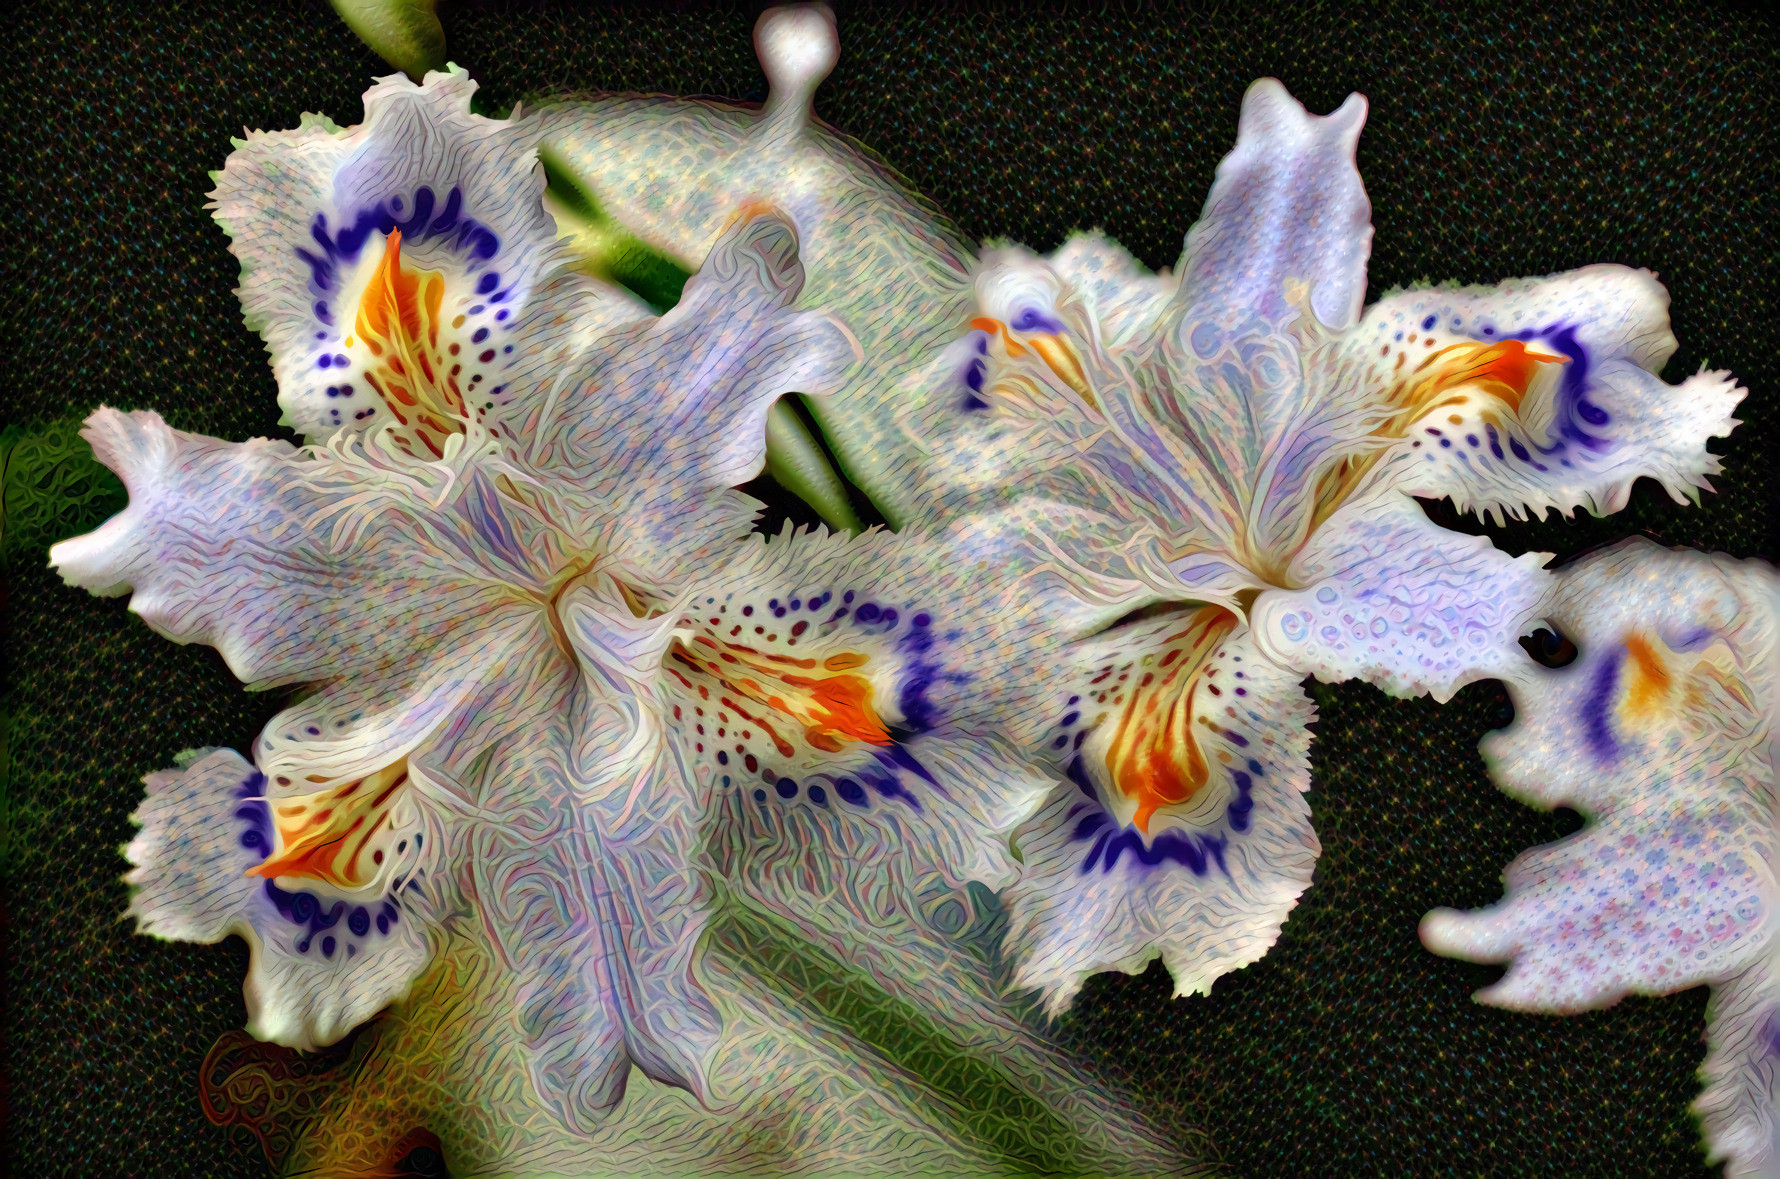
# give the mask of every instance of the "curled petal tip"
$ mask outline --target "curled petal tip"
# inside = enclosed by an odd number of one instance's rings
[[[786,111],[807,117],[815,90],[838,63],[839,41],[834,15],[825,3],[772,8],[762,14],[754,33],[756,51],[769,85],[768,112]]]

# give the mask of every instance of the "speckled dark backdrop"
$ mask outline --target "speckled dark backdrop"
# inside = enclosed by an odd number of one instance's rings
[[[1424,276],[1486,282],[1606,261],[1653,267],[1674,296],[1675,380],[1709,358],[1752,388],[1716,494],[1700,509],[1675,507],[1647,484],[1617,517],[1491,531],[1503,547],[1573,553],[1633,530],[1742,556],[1775,553],[1776,299],[1773,154],[1776,27],[1734,8],[1584,5],[1532,15],[1384,1],[1187,14],[1138,7],[1059,19],[1024,9],[929,14],[842,7],[842,63],[817,100],[822,116],[879,149],[970,232],[1052,248],[1072,226],[1103,226],[1152,266],[1171,264],[1233,134],[1239,95],[1254,77],[1274,74],[1319,112],[1357,88],[1373,103],[1359,161],[1374,207],[1373,293]],[[1428,907],[1489,903],[1513,854],[1574,828],[1575,818],[1530,813],[1490,788],[1475,741],[1511,715],[1502,691],[1484,683],[1445,706],[1392,700],[1362,685],[1320,689],[1312,803],[1325,851],[1312,889],[1266,961],[1217,983],[1212,998],[1172,1001],[1163,971],[1093,980],[1060,1032],[1083,1053],[1210,1134],[1235,1173],[1689,1173],[1701,1164],[1689,1103],[1703,1047],[1704,988],[1567,1020],[1479,1008],[1468,996],[1498,972],[1426,954],[1414,931]],[[318,2],[29,4],[7,22],[4,418],[11,422],[67,418],[100,403],[157,409],[178,426],[235,439],[277,433],[271,374],[231,295],[237,268],[201,204],[240,127],[286,128],[311,109],[354,123],[369,76],[385,71]],[[151,943],[122,926],[121,857],[141,775],[200,743],[244,747],[281,700],[242,693],[213,652],[159,640],[116,601],[65,590],[35,557],[12,561],[8,589],[14,805],[22,847],[11,879],[4,1057],[11,1070],[10,1168],[18,1175],[262,1174],[259,1151],[207,1124],[196,1101],[196,1067],[219,1033],[241,1024],[245,949]],[[760,100],[765,90],[749,46],[753,8],[631,9],[536,4],[447,8],[450,46],[498,105],[539,89],[636,89]]]

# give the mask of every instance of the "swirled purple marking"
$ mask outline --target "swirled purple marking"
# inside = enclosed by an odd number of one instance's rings
[[[308,953],[317,934],[334,929],[344,918],[347,930],[356,938],[367,937],[372,921],[368,907],[337,899],[330,901],[306,890],[286,891],[269,878],[263,884],[262,893],[285,919],[308,931],[294,947],[298,953]],[[275,851],[269,805],[264,796],[266,778],[257,770],[237,786],[235,818],[247,824],[239,839],[240,846],[253,854],[258,864]],[[383,898],[375,922],[381,936],[398,920],[398,908],[394,896]],[[332,958],[337,943],[332,933],[325,936],[320,946],[324,957]],[[344,949],[349,959],[359,951],[358,943],[347,942]]]
[[[1579,706],[1579,715],[1586,740],[1597,761],[1604,764],[1612,762],[1618,757],[1619,747],[1611,729],[1610,710],[1619,680],[1619,675],[1625,652],[1623,647],[1617,647],[1601,660],[1592,674],[1589,689]]]
[[[1564,449],[1563,438],[1592,451],[1601,452],[1610,449],[1612,440],[1590,431],[1607,425],[1611,420],[1610,413],[1586,398],[1590,388],[1591,360],[1589,353],[1576,338],[1577,328],[1572,325],[1558,325],[1539,329],[1531,329],[1516,333],[1514,339],[1541,341],[1565,355],[1569,361],[1563,369],[1554,424],[1558,439],[1550,448],[1540,447],[1544,454],[1556,454]]]
[[[399,228],[405,240],[417,242],[447,236],[452,250],[480,261],[493,258],[500,248],[499,237],[482,224],[462,214],[463,194],[455,185],[435,217],[436,199],[431,187],[422,186],[415,192],[410,213],[402,217],[403,199],[397,194],[359,211],[350,224],[330,233],[327,213],[317,213],[311,225],[311,236],[320,252],[299,247],[294,251],[311,269],[311,287],[318,295],[334,289],[340,265],[356,260],[372,232],[382,237]],[[511,293],[501,292],[496,301]]]

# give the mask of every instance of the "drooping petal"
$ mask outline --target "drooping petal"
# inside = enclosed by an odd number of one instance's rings
[[[657,679],[672,629],[662,621],[637,619],[612,581],[572,588],[562,599],[563,627],[583,673],[567,713],[573,726],[564,758],[534,766],[525,791],[509,789],[499,822],[478,828],[474,857],[476,886],[489,929],[521,980],[518,1019],[538,1096],[576,1133],[588,1133],[624,1095],[626,1071],[633,1062],[653,1079],[689,1089],[708,1105],[714,1101],[708,1078],[722,1021],[694,971],[697,945],[715,900],[699,866],[698,799],[662,741]]]
[[[1558,574],[1562,585],[1543,611],[1582,651],[1574,664],[1510,685],[1517,723],[1484,745],[1503,789],[1545,806],[1570,805],[1592,817],[1592,825],[1563,842],[1527,852],[1508,869],[1509,898],[1492,909],[1466,915],[1439,911],[1424,922],[1424,940],[1439,952],[1514,963],[1503,979],[1480,996],[1497,1005],[1567,1011],[1605,1005],[1630,992],[1659,994],[1737,973],[1768,943],[1775,910],[1773,772],[1767,753],[1775,691],[1773,586],[1766,571],[1695,553],[1666,552],[1640,540],[1619,546]]]
[[[490,120],[469,112],[475,82],[456,69],[428,75],[424,86],[393,75],[365,93],[365,123],[343,130],[322,116],[307,116],[297,131],[249,133],[218,175],[212,206],[243,266],[241,296],[248,323],[268,342],[286,422],[314,440],[386,426],[417,453],[436,453],[463,418],[475,418],[500,436],[515,437],[565,361],[601,330],[647,316],[647,307],[619,289],[565,269],[569,258],[542,203],[544,179],[535,162],[539,127],[523,120]]]
[[[49,557],[68,582],[107,596],[133,591],[132,609],[160,633],[178,641],[216,645],[239,678],[255,687],[319,680],[431,647],[523,605],[525,583],[543,575],[485,482],[437,512],[415,497],[400,498],[401,463],[377,464],[370,454],[362,485],[330,463],[306,460],[285,443],[263,440],[234,444],[173,430],[155,413],[100,409],[82,431],[100,460],[119,473],[131,493],[131,505],[97,531],[53,546]],[[347,516],[358,522],[341,532]]]
[[[216,942],[235,932],[247,939],[254,953],[246,985],[249,1031],[256,1037],[303,1049],[332,1043],[406,991],[431,957],[431,931],[439,916],[419,893],[398,886],[357,895],[282,889],[276,881],[251,874],[274,849],[274,823],[265,776],[232,750],[215,750],[200,757],[182,771],[149,775],[147,797],[134,817],[143,828],[124,851],[134,868],[125,878],[133,888],[130,910],[142,932],[181,940]]]
[[[807,278],[802,305],[830,310],[847,322],[859,340],[862,360],[849,376],[847,398],[810,404],[848,474],[869,493],[895,525],[918,518],[924,507],[902,468],[909,436],[899,418],[927,412],[925,372],[969,317],[972,245],[876,158],[814,119],[810,98],[839,55],[834,26],[817,8],[778,8],[762,15],[755,39],[771,88],[765,109],[751,110],[709,102],[617,97],[547,108],[539,114],[543,137],[594,190],[603,209],[642,239],[692,268],[708,253],[737,207],[763,199],[780,209],[795,225]]]
[[[1236,148],[1221,162],[1202,216],[1189,233],[1180,266],[1179,296],[1189,343],[1200,358],[1210,358],[1225,344],[1294,313],[1286,298],[1287,283],[1303,283],[1310,289],[1309,303],[1322,325],[1339,330],[1357,321],[1366,287],[1366,265],[1372,234],[1369,203],[1355,165],[1355,152],[1367,109],[1365,99],[1355,93],[1328,117],[1310,116],[1276,79],[1264,78],[1251,85],[1243,98]]]
[[[1436,909],[1422,921],[1422,940],[1438,954],[1511,964],[1501,981],[1477,994],[1480,1001],[1523,1010],[1574,1012],[1609,1005],[1627,993],[1666,994],[1707,981],[1714,987],[1701,1111],[1714,1155],[1729,1155],[1731,1173],[1768,1173],[1776,1126],[1773,1081],[1780,1045],[1774,1034],[1780,1008],[1770,971],[1780,894],[1775,865],[1776,785],[1772,749],[1776,701],[1780,699],[1780,579],[1763,564],[1662,549],[1640,539],[1617,546],[1563,571],[1545,614],[1582,652],[1572,665],[1510,683],[1517,722],[1484,746],[1502,788],[1539,806],[1572,805],[1590,818],[1584,830],[1559,843],[1526,852],[1507,868],[1505,900],[1472,914]]]
[[[1277,663],[1330,683],[1358,677],[1399,696],[1427,693],[1444,702],[1463,685],[1485,677],[1510,677],[1527,663],[1517,639],[1534,628],[1549,578],[1541,569],[1546,554],[1531,553],[1513,559],[1485,539],[1438,528],[1410,498],[1388,491],[1345,504],[1312,538],[1291,567],[1292,582],[1305,588],[1268,590],[1255,603],[1250,617],[1258,647]]]
[[[1012,915],[1007,941],[1019,984],[1041,988],[1052,1015],[1066,1009],[1088,975],[1109,968],[1136,974],[1159,955],[1174,977],[1177,995],[1208,992],[1215,978],[1258,960],[1276,940],[1287,914],[1307,887],[1320,849],[1302,793],[1309,787],[1307,754],[1313,707],[1298,688],[1298,676],[1265,660],[1226,610],[1180,609],[1118,629],[1081,651],[1082,672],[1070,683],[1054,746],[1069,778],[1014,838],[1024,865],[1019,880],[1003,894]]]
[[[1729,414],[1745,393],[1727,373],[1703,371],[1672,387],[1657,376],[1677,346],[1668,324],[1668,295],[1650,272],[1598,264],[1547,278],[1511,280],[1495,286],[1421,288],[1395,292],[1371,307],[1344,349],[1363,366],[1361,380],[1396,413],[1387,431],[1398,438],[1385,477],[1412,495],[1452,498],[1459,509],[1506,517],[1583,508],[1601,516],[1621,509],[1639,475],[1656,479],[1678,503],[1696,497],[1720,462],[1704,448],[1708,437],[1727,435],[1736,424]]]

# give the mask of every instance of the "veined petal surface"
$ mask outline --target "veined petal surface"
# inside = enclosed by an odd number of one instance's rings
[[[1511,964],[1503,979],[1476,996],[1482,1002],[1524,1010],[1571,1012],[1609,1005],[1628,993],[1663,994],[1710,982],[1705,1093],[1697,1104],[1714,1157],[1727,1157],[1733,1174],[1772,1174],[1780,997],[1773,973],[1777,905],[1775,723],[1780,717],[1780,578],[1765,564],[1660,548],[1635,539],[1562,570],[1543,612],[1581,651],[1574,663],[1510,683],[1517,721],[1483,746],[1494,775],[1506,791],[1539,806],[1569,805],[1587,814],[1589,826],[1562,842],[1528,851],[1507,867],[1505,901],[1474,913],[1435,910],[1422,921],[1422,940],[1440,954]]]

